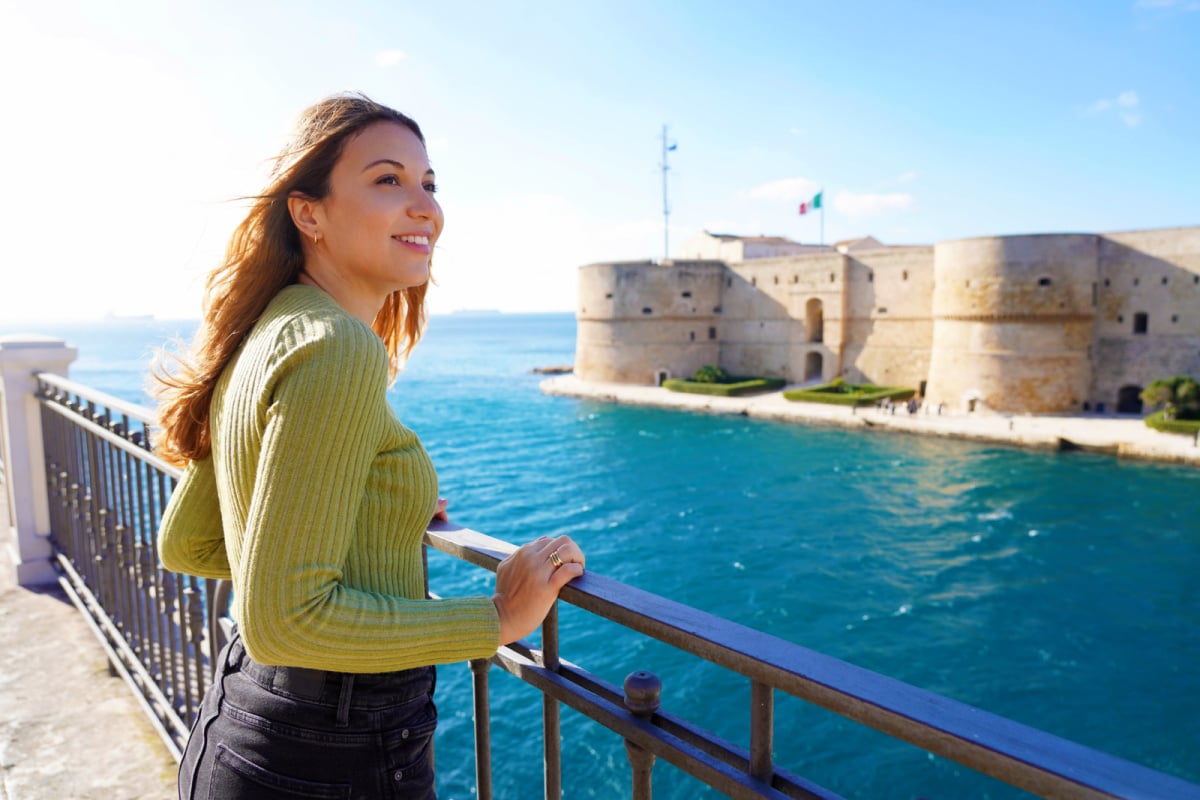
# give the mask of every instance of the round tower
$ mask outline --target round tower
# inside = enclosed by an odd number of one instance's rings
[[[961,410],[1015,413],[1058,413],[1079,411],[1088,394],[1091,377],[1090,351],[1095,305],[1099,242],[1095,235],[1053,234],[1003,237],[983,237],[936,243],[934,250],[933,337],[926,399]]]
[[[701,366],[720,363],[719,326],[722,278],[726,268],[720,261],[677,261],[660,264],[648,262],[595,263],[579,268],[579,303],[577,315],[577,342],[574,372],[581,380],[654,385],[666,378],[690,377]]]

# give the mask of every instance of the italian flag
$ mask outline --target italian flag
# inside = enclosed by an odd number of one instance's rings
[[[822,198],[823,192],[818,192],[810,201],[799,203],[799,214],[804,215],[810,211],[814,211],[822,208]]]

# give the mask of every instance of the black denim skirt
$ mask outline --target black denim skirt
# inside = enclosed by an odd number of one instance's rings
[[[218,657],[215,679],[204,698],[180,764],[179,795],[183,800],[273,800],[282,798],[436,800],[431,749],[437,714],[432,698],[437,676],[433,667],[374,674],[352,674],[260,665],[249,657],[237,632]]]

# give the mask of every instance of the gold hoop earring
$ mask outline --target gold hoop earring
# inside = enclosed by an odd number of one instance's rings
[[[313,244],[316,245],[319,243],[319,236],[315,231],[313,234]]]

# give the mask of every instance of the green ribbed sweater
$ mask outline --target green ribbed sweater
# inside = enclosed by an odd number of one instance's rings
[[[233,578],[233,613],[250,656],[261,663],[360,673],[386,671],[492,656],[499,643],[499,619],[490,597],[425,600],[420,542],[437,505],[438,485],[433,465],[414,433],[399,423],[387,400],[386,350],[377,335],[318,288],[295,284],[282,290],[271,302],[216,385],[211,407],[212,454],[188,465],[166,508],[159,534],[159,554],[166,568],[203,577]]]

